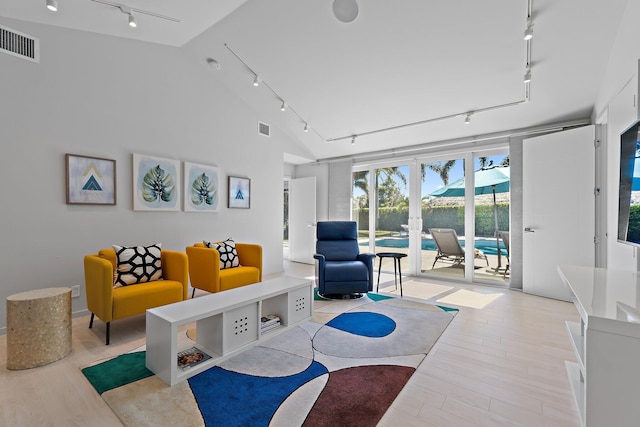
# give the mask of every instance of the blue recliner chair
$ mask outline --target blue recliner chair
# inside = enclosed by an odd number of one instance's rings
[[[369,253],[359,253],[356,221],[326,221],[317,223],[317,230],[316,253],[314,257],[316,261],[316,273],[318,290],[319,294],[325,296],[359,294],[366,293],[373,290],[373,259],[376,255]]]

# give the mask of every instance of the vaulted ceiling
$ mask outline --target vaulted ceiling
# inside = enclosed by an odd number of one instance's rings
[[[138,28],[128,28],[125,15],[118,9],[92,0],[58,0],[59,10],[54,14],[44,7],[45,0],[5,0],[0,3],[0,16],[176,46],[211,72],[211,78],[219,80],[259,113],[260,118],[300,142],[306,158],[319,159],[511,131],[517,129],[589,119],[627,0],[532,0],[531,6],[534,36],[529,45],[523,40],[529,4],[526,0],[460,0],[442,1],[412,0],[358,0],[360,14],[351,24],[337,20],[332,11],[333,0],[192,0],[185,2],[166,0],[118,0],[129,7],[150,11],[181,20],[176,22],[136,13]],[[522,83],[528,56],[530,60],[532,80],[528,87]],[[209,67],[206,58],[214,58],[221,68]],[[257,88],[252,85],[255,72],[263,82]],[[289,109],[280,112],[283,99]],[[471,113],[469,125],[464,123],[467,113]],[[304,133],[305,122],[311,130]]]

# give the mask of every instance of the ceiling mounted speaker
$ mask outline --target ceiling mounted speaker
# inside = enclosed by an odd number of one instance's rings
[[[356,0],[334,0],[333,6],[333,10],[334,14],[338,20],[345,23],[349,23],[353,21],[357,18],[359,11],[358,5]]]

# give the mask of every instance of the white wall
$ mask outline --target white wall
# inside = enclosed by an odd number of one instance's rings
[[[638,116],[637,110],[638,88],[638,60],[640,56],[640,28],[637,24],[637,18],[640,14],[640,1],[629,1],[619,28],[618,34],[611,52],[604,79],[600,89],[595,109],[594,118],[603,116],[608,118],[607,122],[606,159],[605,175],[607,180],[603,188],[605,192],[607,211],[607,234],[606,238],[607,256],[607,267],[621,269],[636,270],[638,265],[636,254],[631,246],[623,244],[617,242],[618,187],[620,133],[631,124]]]
[[[339,220],[343,221],[351,219],[351,207],[352,203],[351,199],[352,193],[352,161],[341,161],[339,162],[333,162],[329,164],[329,172],[328,195],[329,201],[328,220]]]
[[[312,164],[302,165],[296,165],[294,178],[316,177],[316,221],[324,221],[329,220],[329,168],[327,163],[313,163]]]
[[[180,49],[0,18],[0,23],[41,39],[40,65],[0,53],[0,131],[2,146],[0,161],[1,202],[0,301],[15,293],[38,288],[81,285],[82,297],[73,299],[73,310],[77,315],[87,309],[84,294],[83,256],[114,244],[128,245],[161,242],[164,248],[183,251],[186,246],[203,239],[231,238],[263,245],[265,275],[282,271],[282,214],[283,147],[294,144],[272,127],[272,137],[267,139],[256,133],[257,114],[208,75],[209,70],[195,65]],[[218,166],[221,172],[221,209],[219,213],[141,212],[132,210],[132,152]],[[117,206],[74,206],[65,204],[65,153],[115,159],[117,163]],[[251,209],[226,209],[226,178],[228,174],[250,177],[252,190]],[[0,305],[0,333],[6,326],[6,304]]]

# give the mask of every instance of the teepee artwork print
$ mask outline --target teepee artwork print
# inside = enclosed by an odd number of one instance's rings
[[[133,154],[133,206],[134,210],[147,210],[180,211],[180,178],[179,174],[180,162],[176,160],[166,159],[136,154]]]
[[[91,204],[116,205],[116,164],[115,160],[106,159],[76,155],[66,154],[65,156],[66,162],[67,204]]]
[[[228,208],[243,208],[247,209],[250,208],[250,179],[230,176],[228,178]]]
[[[209,166],[186,162],[184,162],[184,210],[188,212],[219,212],[219,175],[217,167]]]

